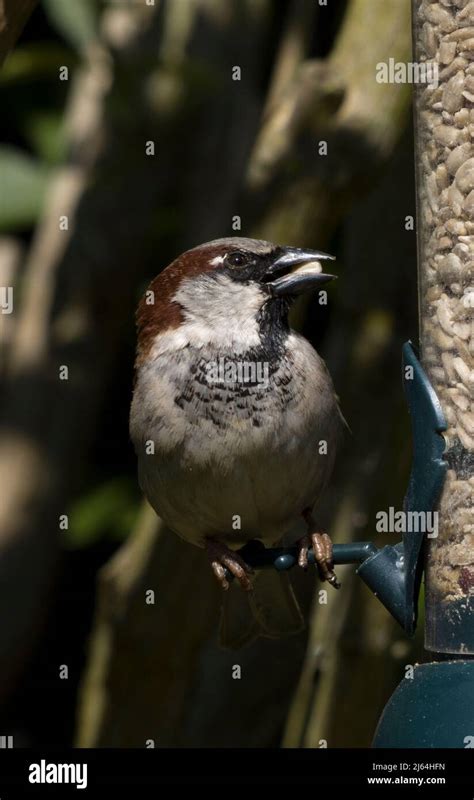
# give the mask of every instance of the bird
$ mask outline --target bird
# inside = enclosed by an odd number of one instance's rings
[[[295,299],[304,292],[317,290],[336,276],[324,273],[320,262],[334,258],[321,251],[281,245],[262,240],[233,236],[205,242],[182,253],[154,278],[139,303],[136,316],[137,341],[133,395],[130,412],[130,435],[137,455],[139,484],[150,504],[169,529],[189,543],[205,549],[213,572],[223,590],[224,601],[220,629],[221,645],[239,649],[259,636],[274,638],[301,631],[305,624],[288,576],[271,569],[255,571],[238,551],[253,539],[268,547],[277,545],[302,520],[307,532],[297,540],[299,566],[308,569],[308,552],[312,547],[320,578],[339,588],[333,565],[331,538],[315,518],[315,507],[330,477],[345,423],[327,366],[308,341],[289,326],[288,314]]]

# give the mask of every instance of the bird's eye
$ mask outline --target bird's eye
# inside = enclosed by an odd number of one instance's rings
[[[239,251],[235,251],[228,254],[225,259],[226,264],[232,267],[239,267],[243,266],[248,263],[249,259],[248,255]]]

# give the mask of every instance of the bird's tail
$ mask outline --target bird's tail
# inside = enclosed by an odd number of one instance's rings
[[[280,573],[272,569],[265,569],[257,572],[252,580],[253,588],[249,593],[245,591],[234,581],[224,596],[220,629],[220,642],[223,647],[230,649],[238,649],[249,643],[259,636],[270,638],[278,638],[297,633],[304,629],[305,623],[287,573]]]

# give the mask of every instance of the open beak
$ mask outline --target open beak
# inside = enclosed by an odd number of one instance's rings
[[[314,251],[297,248],[284,248],[283,252],[276,259],[271,266],[265,277],[267,284],[276,296],[291,295],[297,295],[310,290],[313,290],[333,279],[337,276],[323,273],[320,261],[327,260],[334,260],[334,256],[318,251]]]

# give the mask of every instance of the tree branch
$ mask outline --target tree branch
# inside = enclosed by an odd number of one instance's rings
[[[2,64],[8,54],[13,47],[37,3],[37,0],[0,0],[0,64]]]

